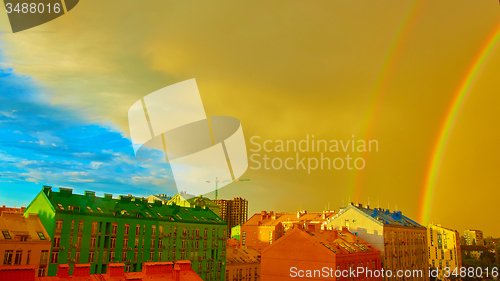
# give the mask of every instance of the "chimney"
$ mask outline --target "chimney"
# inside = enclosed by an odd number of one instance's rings
[[[276,213],[275,215],[274,211],[270,211],[270,215],[271,219],[275,220],[276,218]]]
[[[73,277],[86,277],[90,276],[90,264],[75,264],[73,270]]]
[[[187,260],[178,260],[180,261],[176,261],[176,265],[179,265],[180,269],[180,271],[184,272],[185,271],[189,271],[191,268],[191,261]]]
[[[70,276],[69,273],[70,268],[68,264],[61,264],[57,266],[57,277],[62,279],[64,278],[68,278]]]
[[[267,212],[265,211],[261,211],[261,219],[266,219],[267,215]]]
[[[181,269],[179,264],[177,263],[175,263],[173,270],[173,278],[174,280],[172,281],[180,281],[180,275]]]
[[[107,275],[110,277],[119,277],[124,276],[125,266],[125,264],[121,263],[109,263],[107,266]]]
[[[172,273],[173,266],[173,262],[146,262],[148,263],[143,263],[142,273],[149,276],[151,275],[158,274],[165,274]]]
[[[338,238],[338,234],[337,229],[336,231],[335,229],[331,231],[331,235],[332,241],[336,240]]]

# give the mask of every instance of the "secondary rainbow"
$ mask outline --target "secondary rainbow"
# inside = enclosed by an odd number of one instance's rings
[[[445,149],[449,136],[451,130],[454,124],[459,111],[471,89],[486,61],[492,51],[497,44],[500,38],[500,21],[491,34],[490,34],[471,64],[459,85],[439,130],[439,134],[433,149],[426,174],[424,185],[422,190],[419,215],[419,221],[425,224],[429,224],[429,218],[435,186],[437,176],[443,153]]]

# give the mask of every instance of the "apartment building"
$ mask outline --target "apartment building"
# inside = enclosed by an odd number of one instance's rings
[[[226,237],[227,227],[226,223],[209,209],[200,206],[190,208],[173,205],[165,205],[160,202],[148,203],[147,199],[128,196],[121,196],[115,199],[109,194],[105,194],[104,198],[98,197],[91,191],[85,191],[84,195],[73,194],[71,189],[60,188],[58,192],[53,191],[51,187],[45,186],[27,208],[26,213],[38,213],[41,221],[53,241],[49,261],[48,276],[55,276],[58,264],[90,264],[90,274],[105,273],[108,263],[124,263],[126,272],[141,272],[143,262],[163,262],[181,260],[191,260],[194,269],[204,281],[218,280],[222,281],[225,264]]]
[[[25,218],[22,213],[17,211],[2,211],[0,215],[0,255],[3,257],[2,266],[33,266],[36,276],[46,276],[48,263],[49,254],[51,247],[51,239],[39,219],[37,214],[28,214]]]
[[[220,209],[220,215],[222,219],[228,223],[228,228],[230,231],[233,227],[244,224],[248,219],[248,200],[238,197],[230,200],[222,199],[217,199],[213,201]],[[231,233],[228,233],[228,238],[231,238]]]

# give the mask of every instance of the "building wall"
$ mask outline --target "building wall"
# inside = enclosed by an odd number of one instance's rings
[[[5,266],[14,265],[20,266],[29,265],[33,265],[35,270],[36,276],[46,276],[47,272],[48,260],[51,244],[50,237],[43,227],[36,215],[30,215],[25,219],[22,213],[10,214],[6,213],[2,213],[0,225],[4,225],[7,229],[0,226],[0,251],[1,265]],[[11,222],[19,226],[16,230],[23,230],[18,232],[14,232],[9,223],[3,220],[11,220]],[[1,231],[9,230],[11,239],[5,239]],[[26,240],[15,234],[20,234],[27,235]],[[44,240],[36,233],[43,232]]]
[[[427,236],[429,249],[428,253],[429,259],[429,264],[431,267],[439,269],[439,278],[443,279],[444,272],[443,269],[447,267],[449,268],[451,272],[456,268],[460,268],[462,266],[461,257],[460,236],[458,232],[431,223],[428,227],[428,232]]]
[[[353,208],[346,211],[327,223],[326,229],[339,229],[345,226],[350,231],[376,248],[381,252],[382,264],[383,269],[395,270],[422,270],[425,277],[423,280],[428,280],[427,232],[426,228],[398,227],[394,227],[386,225],[376,220]],[[392,278],[390,280],[402,280],[404,279]]]
[[[91,263],[90,274],[105,273],[107,264],[115,262],[125,262],[127,271],[141,271],[141,263],[149,261],[169,261],[185,259],[193,261],[193,268],[205,281],[214,280],[223,280],[224,276],[220,274],[225,271],[225,257],[227,226],[223,224],[199,223],[193,223],[174,221],[159,221],[155,219],[130,217],[117,217],[101,215],[96,212],[95,215],[81,214],[77,212],[56,212],[51,221],[48,216],[45,222],[49,234],[53,239],[52,247],[49,259],[48,276],[55,276],[58,264]],[[43,196],[38,196],[28,208],[26,212],[44,212],[49,208]],[[190,231],[190,235],[183,235],[184,228]],[[126,232],[126,225],[128,225],[128,236]]]
[[[280,223],[276,225],[268,226],[261,226],[241,225],[241,246],[247,246],[252,247],[258,251],[260,251],[271,244],[276,241],[283,236],[283,227]]]
[[[261,267],[260,263],[240,263],[242,264],[234,263],[228,263],[226,266],[225,281],[237,281],[241,280],[252,281],[260,281],[261,279],[260,267]]]
[[[262,271],[261,276],[263,281],[279,281],[290,280],[294,278],[289,274],[293,274],[291,269],[296,272],[299,270],[310,270],[311,274],[320,273],[324,267],[336,270],[349,270],[349,268],[366,267],[370,269],[380,269],[380,254],[378,251],[374,252],[369,252],[346,254],[335,254],[319,243],[312,242],[308,239],[303,238],[298,231],[285,236],[274,245],[263,250],[261,263]],[[316,275],[316,277],[304,278],[308,280],[340,280],[333,277]],[[380,278],[373,277],[369,280],[380,280]],[[347,280],[355,280],[353,279],[344,279]]]
[[[325,229],[335,229],[339,230],[346,226],[348,230],[353,233],[379,250],[383,259],[385,255],[385,250],[383,232],[384,228],[382,223],[376,221],[357,211],[353,209],[349,209],[334,219],[328,222]]]

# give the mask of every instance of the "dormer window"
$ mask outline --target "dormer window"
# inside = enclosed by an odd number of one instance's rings
[[[2,233],[4,237],[4,239],[12,239],[9,232],[7,231],[2,231]]]

